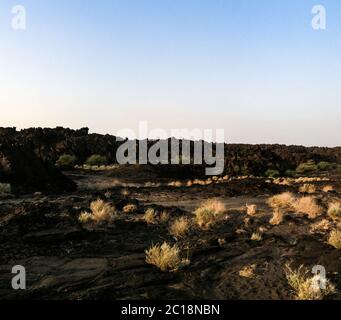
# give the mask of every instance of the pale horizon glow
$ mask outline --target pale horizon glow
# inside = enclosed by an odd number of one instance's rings
[[[0,127],[15,127],[19,130],[30,127],[69,127],[73,129],[89,127],[91,133],[112,134],[123,128],[137,130],[140,121],[147,121],[150,129],[224,129],[226,143],[306,145],[304,146],[341,146],[340,122],[341,118],[341,4],[338,0],[311,1],[235,0],[130,0],[95,1],[91,0],[20,0],[27,11],[27,30],[23,32],[11,30],[11,8],[18,3],[11,0],[1,0],[0,8]],[[316,31],[311,28],[311,8],[317,4],[325,5],[327,12],[327,30]]]

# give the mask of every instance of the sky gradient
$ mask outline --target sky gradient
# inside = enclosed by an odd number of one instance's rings
[[[51,127],[60,126],[76,128],[87,126],[92,132],[113,134],[122,127],[136,129],[140,120],[147,120],[150,128],[198,128],[225,129],[226,143],[275,143],[328,146],[341,145],[341,1],[334,0],[148,0],[21,0],[27,11],[27,28],[25,32],[11,30],[11,9],[18,1],[0,0],[0,126],[15,126],[19,129],[29,127]],[[311,8],[317,4],[325,5],[327,12],[327,30],[316,31],[311,28]]]

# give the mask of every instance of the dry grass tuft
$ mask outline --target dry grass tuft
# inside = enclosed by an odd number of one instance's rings
[[[180,218],[175,219],[173,223],[171,224],[170,229],[170,234],[178,238],[180,238],[182,237],[189,231],[190,227],[190,222],[188,218],[184,217],[180,217]]]
[[[291,208],[296,200],[295,196],[291,193],[289,192],[285,192],[283,193],[278,195],[272,196],[274,197],[269,198],[267,202],[269,206],[275,209],[278,208],[286,209]]]
[[[273,216],[270,221],[270,224],[274,225],[278,225],[283,222],[284,216],[284,214],[282,210],[278,208],[275,208],[274,213],[273,211]]]
[[[311,184],[305,184],[299,188],[299,192],[303,193],[307,193],[311,194],[316,192],[316,188],[315,185]]]
[[[334,293],[336,288],[326,279],[326,285],[325,289],[322,289],[317,285],[319,277],[318,275],[310,277],[308,269],[306,269],[302,264],[298,269],[294,270],[292,269],[288,263],[284,269],[288,282],[292,289],[296,300],[321,300],[325,297]]]
[[[85,224],[91,222],[99,223],[106,222],[112,222],[116,216],[116,211],[115,207],[108,203],[100,199],[97,200],[92,202],[91,201],[90,207],[91,213],[87,212],[82,212],[78,218],[80,222]]]
[[[309,218],[314,219],[320,215],[322,214],[323,210],[316,202],[316,200],[312,197],[302,197],[295,202],[293,206],[295,210],[299,213],[307,214]]]
[[[152,208],[148,208],[145,213],[143,217],[144,220],[149,224],[157,224],[158,222],[157,215],[156,211]]]
[[[326,185],[328,186],[324,186],[322,189],[322,191],[326,193],[330,192],[334,190],[334,187],[330,185]]]
[[[195,210],[194,215],[195,213],[195,220],[197,224],[200,228],[206,229],[210,227],[216,223],[225,212],[225,207],[223,203],[221,201],[217,200],[209,200],[205,202],[199,207],[199,208]]]
[[[328,243],[332,246],[337,249],[341,249],[341,230],[333,230],[330,235],[328,241]]]
[[[333,202],[329,204],[328,209],[328,217],[329,215],[332,219],[336,219],[341,218],[341,202]]]
[[[180,256],[180,250],[177,245],[172,246],[165,242],[161,245],[155,245],[145,251],[146,255],[146,263],[157,266],[161,271],[174,271],[178,270],[182,262]]]
[[[160,217],[160,222],[165,223],[169,221],[170,217],[170,216],[169,212],[168,212],[164,210],[161,214]]]
[[[258,242],[263,240],[263,235],[261,233],[257,232],[256,232],[252,234],[251,239],[253,241],[258,241]]]
[[[128,214],[129,214],[133,213],[137,211],[137,206],[134,204],[128,204],[124,206],[123,209],[123,213]]]
[[[256,264],[254,264],[246,266],[239,271],[239,276],[246,278],[254,278],[255,276]]]
[[[247,213],[247,215],[251,216],[255,216],[257,213],[257,206],[253,204],[254,205],[246,205]]]

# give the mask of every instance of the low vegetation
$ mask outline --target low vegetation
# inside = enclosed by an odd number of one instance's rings
[[[296,173],[301,174],[303,174],[316,171],[319,169],[313,160],[309,160],[309,161],[305,163],[301,163],[296,169]]]
[[[294,202],[294,208],[297,213],[307,214],[309,218],[314,219],[323,213],[323,209],[317,204],[315,199],[312,197],[303,197]]]
[[[265,176],[272,178],[278,177],[280,176],[280,172],[278,170],[270,169],[266,171]]]
[[[129,214],[133,213],[137,211],[137,206],[134,204],[128,204],[124,206],[122,210],[124,212],[122,213]]]
[[[269,206],[274,209],[278,209],[276,213],[277,215],[279,211],[285,212],[286,211],[292,211],[297,213],[308,214],[309,218],[313,219],[322,214],[323,210],[322,207],[317,204],[316,199],[310,196],[302,197],[297,199],[292,193],[286,192],[281,194],[273,196],[274,197],[269,198],[267,202]]]
[[[330,185],[326,185],[328,186],[324,186],[322,189],[322,191],[326,193],[330,192],[334,190],[334,187]]]
[[[292,269],[288,263],[285,267],[285,273],[288,283],[292,289],[294,295],[296,300],[322,300],[323,298],[332,294],[335,292],[335,288],[327,279],[326,281],[324,290],[318,283],[319,276],[310,276],[309,270],[302,265],[297,269]]]
[[[209,228],[215,224],[217,223],[225,212],[225,207],[223,203],[221,201],[217,200],[209,200],[205,202],[197,209],[196,209],[194,213],[195,217],[195,221],[197,225],[201,228],[205,229]]]
[[[190,228],[190,222],[188,218],[184,217],[180,217],[180,218],[175,219],[173,223],[171,224],[170,229],[170,234],[177,238],[180,238],[186,235],[188,232]]]
[[[10,194],[11,192],[11,185],[6,183],[0,183],[0,195],[3,194]]]
[[[87,159],[85,164],[89,166],[103,166],[107,164],[108,162],[107,158],[105,156],[99,155],[92,155]]]
[[[253,204],[254,205],[246,205],[247,213],[250,216],[255,216],[257,213],[257,206]]]
[[[270,224],[274,225],[278,225],[282,223],[284,219],[284,212],[279,208],[275,208],[273,214],[273,215],[270,221]]]
[[[332,218],[333,219],[337,219],[341,218],[341,202],[333,202],[329,204],[328,209],[328,216]]]
[[[330,235],[328,241],[328,243],[332,246],[337,249],[341,249],[341,230],[333,230]]]
[[[181,265],[182,261],[180,255],[180,249],[176,244],[172,246],[166,242],[161,245],[157,244],[145,251],[146,255],[146,263],[153,265],[157,267],[162,271],[168,271],[172,272],[178,270]]]
[[[304,193],[309,193],[309,194],[317,192],[316,191],[316,189],[315,185],[311,184],[305,184],[299,188],[299,192]]]
[[[269,206],[275,209],[279,208],[283,209],[287,209],[292,207],[296,200],[295,196],[291,193],[289,192],[285,192],[283,193],[278,195],[272,196],[274,197],[269,198],[267,202]]]
[[[152,208],[148,208],[145,213],[143,217],[144,220],[149,224],[157,224],[158,222],[157,212]]]
[[[82,212],[79,217],[79,221],[82,223],[86,224],[91,222],[98,223],[109,223],[113,221],[117,215],[115,207],[111,205],[111,204],[100,199],[97,200],[92,202],[91,201],[90,208],[91,212]]]
[[[262,233],[256,232],[252,234],[251,239],[253,241],[262,241],[263,239],[263,235],[261,234]]]
[[[76,160],[77,160],[75,156],[67,154],[64,154],[60,156],[56,162],[56,165],[61,168],[65,169],[69,169],[74,168],[76,164]]]

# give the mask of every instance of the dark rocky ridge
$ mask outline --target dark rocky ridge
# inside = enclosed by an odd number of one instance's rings
[[[115,137],[111,135],[89,134],[89,129],[85,128],[74,130],[66,128],[58,127],[54,129],[48,128],[31,128],[18,131],[14,128],[0,128],[0,142],[5,139],[10,139],[16,144],[20,143],[33,150],[40,159],[54,163],[63,154],[72,154],[76,156],[79,164],[83,164],[88,157],[94,154],[100,154],[107,157],[109,163],[116,163],[116,154],[117,148],[123,143]],[[301,163],[311,159],[317,162],[324,161],[341,164],[341,147],[332,148],[277,145],[269,145],[225,144],[225,174],[235,175],[236,174],[244,174],[263,175],[267,169],[276,169],[283,173],[289,169],[294,169]],[[197,167],[194,171],[201,175],[204,171]],[[148,141],[148,146],[153,145],[155,141]]]
[[[49,161],[39,157],[34,151],[29,144],[21,142],[20,140],[14,139],[15,135],[15,131],[7,130],[7,135],[1,135],[0,140],[0,183],[9,183],[11,186],[11,191],[13,194],[32,193],[37,191],[58,193],[63,192],[68,192],[76,190],[76,184],[64,175]]]

